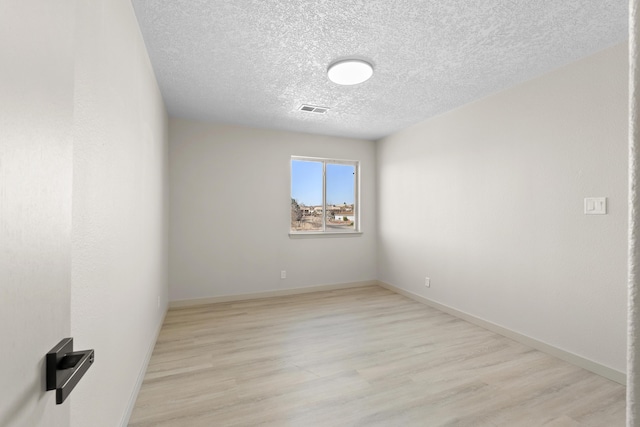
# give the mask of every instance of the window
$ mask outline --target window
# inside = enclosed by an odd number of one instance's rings
[[[359,231],[358,216],[358,181],[359,163],[355,161],[323,159],[293,156],[291,160],[291,221],[290,232],[295,233],[346,233]]]

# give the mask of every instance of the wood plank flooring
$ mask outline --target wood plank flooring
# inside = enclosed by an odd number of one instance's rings
[[[510,426],[586,426],[611,427],[624,425],[625,407],[625,387],[538,351],[382,288],[373,286],[264,299],[223,303],[170,310],[164,323],[130,421],[132,427],[161,426],[184,427],[215,426]]]

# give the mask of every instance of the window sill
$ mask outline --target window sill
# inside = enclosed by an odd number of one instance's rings
[[[289,232],[289,238],[294,239],[320,238],[328,238],[351,237],[359,237],[364,233],[361,231],[354,231],[350,232]]]

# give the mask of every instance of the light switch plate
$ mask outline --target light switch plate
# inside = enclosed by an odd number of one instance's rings
[[[606,197],[589,197],[584,199],[584,215],[605,215],[607,212],[607,202]]]

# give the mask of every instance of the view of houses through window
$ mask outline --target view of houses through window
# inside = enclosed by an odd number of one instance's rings
[[[357,196],[358,162],[349,161],[297,157],[291,157],[291,232],[352,232],[358,230],[357,219],[357,207],[356,202]]]

